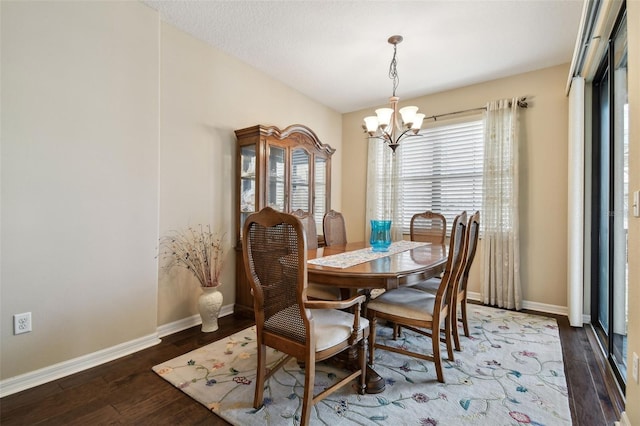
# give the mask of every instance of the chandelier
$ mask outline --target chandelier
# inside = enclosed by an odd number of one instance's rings
[[[418,107],[414,106],[408,106],[398,109],[398,105],[399,97],[395,96],[399,81],[397,70],[397,45],[403,41],[403,37],[399,35],[389,37],[388,42],[394,46],[394,51],[392,60],[389,69],[389,76],[393,81],[393,93],[389,100],[391,108],[381,108],[375,110],[376,116],[369,116],[364,118],[364,127],[369,136],[384,141],[395,152],[401,141],[407,137],[417,135],[420,129],[425,116],[424,114],[418,112]]]

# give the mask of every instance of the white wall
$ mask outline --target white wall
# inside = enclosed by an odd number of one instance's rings
[[[2,209],[1,320],[2,378],[8,377],[156,333],[157,278],[155,251],[158,228],[158,38],[158,20],[140,4],[114,3],[2,2]],[[32,311],[33,332],[15,336],[12,332],[12,314]]]
[[[62,370],[96,354],[134,345],[138,348],[157,343],[157,327],[197,314],[195,301],[201,290],[185,277],[158,274],[156,255],[158,238],[164,231],[205,222],[232,235],[232,199],[235,146],[234,129],[260,124],[284,127],[298,122],[312,128],[322,141],[336,148],[333,182],[340,182],[341,158],[341,115],[161,22],[158,13],[139,2],[0,2],[2,86],[1,101],[1,188],[0,377],[4,388],[30,374],[35,381],[53,369]],[[234,303],[234,257],[232,252],[222,280],[226,305]],[[33,313],[33,332],[15,336],[12,332],[12,314]],[[333,191],[333,204],[339,208],[341,195],[338,185]]]

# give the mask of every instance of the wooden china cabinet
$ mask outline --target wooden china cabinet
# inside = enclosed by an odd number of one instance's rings
[[[307,127],[299,124],[294,124],[282,130],[277,128],[259,125],[235,131],[237,139],[236,181],[235,190],[236,216],[235,222],[236,236],[236,298],[234,311],[241,315],[253,317],[253,300],[242,257],[242,226],[249,215],[269,206],[279,211],[290,213],[298,209],[313,213],[318,230],[322,230],[322,220],[324,213],[330,210],[331,188],[331,156],[336,150],[326,144],[321,143],[313,131]]]

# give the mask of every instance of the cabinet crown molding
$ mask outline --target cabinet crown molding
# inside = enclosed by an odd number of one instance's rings
[[[289,138],[296,134],[306,136],[307,140],[314,146],[314,148],[322,152],[325,152],[330,155],[337,151],[329,145],[321,142],[313,130],[306,126],[301,124],[293,124],[282,130],[275,126],[258,125],[238,130],[235,131],[236,137],[240,138],[246,135],[259,133],[261,137],[273,137],[279,140],[284,140]]]

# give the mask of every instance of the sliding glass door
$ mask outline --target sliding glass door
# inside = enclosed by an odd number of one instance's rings
[[[607,51],[593,85],[593,172],[592,237],[592,321],[604,351],[623,389],[625,388],[627,349],[627,315],[628,311],[627,296],[628,280],[627,269],[628,191],[628,134],[627,43],[626,18],[624,12],[609,42]]]

